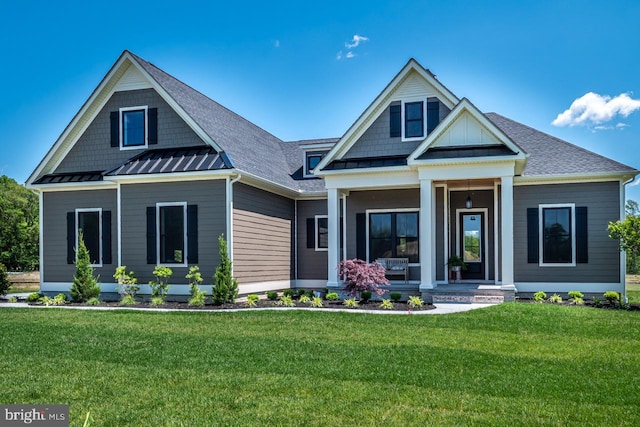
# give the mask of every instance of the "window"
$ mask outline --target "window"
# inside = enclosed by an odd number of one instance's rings
[[[186,221],[187,213],[187,203],[157,203],[157,232],[158,264],[162,264],[181,265],[186,266],[186,255],[187,227]]]
[[[424,136],[424,104],[422,100],[418,102],[410,102],[404,104],[404,118],[405,132],[404,137],[405,139],[414,138],[419,138]]]
[[[75,248],[78,248],[79,236],[82,233],[84,243],[89,253],[91,265],[95,267],[102,267],[102,209],[76,209],[75,214],[76,229],[75,242]]]
[[[541,246],[542,257],[541,264],[574,264],[575,246],[574,209],[572,205],[540,205]]]
[[[120,129],[121,149],[143,148],[147,146],[147,106],[142,107],[129,107],[120,109]]]
[[[311,177],[315,177],[312,172],[314,168],[318,165],[323,158],[326,152],[305,152],[304,167],[304,177],[307,178]]]
[[[328,250],[328,218],[325,214],[324,216],[318,215],[315,218],[315,234],[316,236],[315,243],[316,241],[315,250],[318,251]]]
[[[371,213],[369,216],[369,260],[375,260],[378,258],[409,258],[410,263],[419,263],[418,212],[386,212],[384,213]]]

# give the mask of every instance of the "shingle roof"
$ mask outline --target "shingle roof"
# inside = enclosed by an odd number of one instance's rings
[[[576,174],[584,175],[608,173],[636,173],[637,171],[633,168],[570,143],[495,113],[488,113],[484,115],[490,120],[510,138],[530,155],[523,176],[555,175]]]
[[[166,173],[206,171],[228,169],[233,168],[224,153],[218,154],[213,147],[207,146],[198,146],[196,147],[160,149],[148,150],[133,157],[120,166],[103,173],[107,176],[136,175]]]

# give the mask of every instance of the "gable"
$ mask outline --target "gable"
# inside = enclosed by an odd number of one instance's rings
[[[495,145],[503,145],[499,138],[483,125],[466,110],[442,133],[437,138],[431,145],[431,147],[461,147]]]

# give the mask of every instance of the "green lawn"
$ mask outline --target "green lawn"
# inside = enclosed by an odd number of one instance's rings
[[[313,312],[176,313],[108,312],[49,309],[2,309],[0,340],[0,403],[69,403],[72,425],[78,425],[89,410],[98,426],[133,425],[405,425],[640,425],[640,313],[562,306],[509,303],[472,312],[441,316],[400,316]]]
[[[640,304],[640,283],[627,283],[627,296],[629,300],[630,303],[636,304]]]

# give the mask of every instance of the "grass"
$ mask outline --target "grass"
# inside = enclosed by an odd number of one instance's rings
[[[640,390],[636,379],[640,376],[640,313],[577,307],[509,303],[470,312],[443,316],[389,316],[345,313],[281,312],[211,313],[147,313],[132,311],[83,311],[55,309],[3,309],[0,342],[0,403],[69,403],[72,425],[80,425],[89,410],[95,425],[382,425],[640,425]]]
[[[629,303],[636,304],[640,304],[640,276],[636,275],[627,275],[627,296],[629,300]]]

